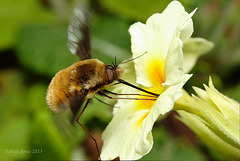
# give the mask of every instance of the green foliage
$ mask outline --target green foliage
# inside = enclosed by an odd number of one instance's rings
[[[1,137],[0,141],[1,147],[0,146],[1,155],[1,159],[6,161],[11,160],[19,159],[24,160],[28,159],[28,152],[24,152],[29,150],[29,145],[28,145],[30,130],[30,122],[26,117],[22,117],[22,118],[15,119],[10,122],[4,122],[6,123],[1,129],[0,137]]]
[[[39,112],[34,119],[32,123],[32,130],[31,145],[31,149],[33,150],[35,149],[41,152],[32,153],[32,154],[31,158],[37,160],[43,160],[47,158],[50,159],[64,159],[68,160],[70,157],[70,147],[69,143],[65,140],[59,132],[54,121],[49,113],[45,112]]]
[[[52,76],[60,70],[69,66],[78,60],[76,56],[73,55],[68,51],[66,43],[67,41],[67,26],[63,25],[56,26],[36,25],[29,25],[21,30],[19,37],[17,46],[18,56],[22,64],[30,69],[42,74]]]
[[[1,72],[0,77],[0,81],[4,86],[4,88],[1,88],[0,107],[1,112],[0,123],[0,144],[1,158],[2,160],[25,159],[27,158],[27,154],[22,151],[28,149],[28,141],[30,133],[30,122],[28,117],[26,113],[27,109],[24,105],[26,101],[24,97],[25,89],[21,85],[23,77],[18,73],[14,71],[7,71],[5,72]]]
[[[51,112],[46,105],[45,101],[45,97],[46,85],[40,84],[36,84],[29,88],[29,89],[27,93],[28,99],[28,105],[30,109],[31,107],[31,121],[32,119],[31,128],[30,145],[29,150],[30,148],[33,152],[31,154],[31,160],[44,160],[45,158],[52,159],[69,159],[70,157],[71,144],[62,136],[57,127],[52,116]]]
[[[182,137],[174,138],[164,127],[160,126],[153,129],[154,143],[153,148],[150,153],[142,158],[141,160],[202,160],[202,161],[206,160],[203,154],[201,154],[198,149],[191,144],[187,138]]]
[[[13,46],[15,44],[16,36],[18,33],[20,28],[23,26],[33,22],[48,23],[49,23],[54,20],[54,16],[51,12],[47,10],[39,3],[41,1],[23,0],[20,1],[16,0],[9,0],[7,1],[1,1],[0,4],[0,18],[1,22],[0,29],[0,33],[1,37],[0,42],[0,49],[9,48]]]
[[[62,69],[67,67],[79,60],[78,56],[71,54],[67,48],[66,41],[67,43],[67,26],[63,25],[29,25],[21,30],[17,44],[18,57],[21,63],[29,69],[45,75],[53,76],[57,72]],[[107,18],[101,18],[94,22],[91,35],[92,51],[92,57],[103,61],[107,64],[111,64],[115,56],[119,62],[130,57],[130,42],[128,32],[128,25],[124,21],[118,20],[111,18],[105,17]],[[105,31],[109,31],[106,35]]]
[[[92,53],[92,57],[101,60],[105,63],[110,65],[114,60],[116,56],[118,62],[120,62],[123,60],[127,59],[131,56],[130,47],[130,37],[128,33],[129,24],[127,22],[120,19],[116,19],[108,16],[102,16],[104,17],[100,17],[93,22],[91,32]]]
[[[104,0],[100,0],[101,3],[104,8],[112,13],[113,13],[125,19],[132,20],[136,20],[140,21],[145,22],[148,17],[155,13],[158,13],[163,11],[166,7],[172,0],[150,0],[146,1],[142,0],[130,0],[132,1],[124,0],[118,0],[112,1]],[[185,6],[186,6],[188,12],[192,11],[195,6],[196,8],[196,2],[185,0],[180,0],[181,3]],[[192,9],[188,10],[188,7],[190,8]]]
[[[1,95],[2,95],[0,103],[1,109],[0,140],[1,148],[0,146],[1,155],[1,159],[6,160],[12,160],[19,159],[26,160],[32,158],[32,160],[42,160],[46,158],[53,159],[70,159],[70,150],[71,146],[60,133],[47,106],[45,102],[45,93],[47,86],[43,84],[36,84],[28,89],[24,82],[23,74],[18,71],[8,71],[5,73],[1,73],[1,84],[5,84],[4,88],[1,91]]]

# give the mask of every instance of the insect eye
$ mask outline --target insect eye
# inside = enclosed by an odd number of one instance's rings
[[[112,70],[111,69],[107,69],[107,74],[109,83],[110,82],[114,81],[113,80],[114,75]]]

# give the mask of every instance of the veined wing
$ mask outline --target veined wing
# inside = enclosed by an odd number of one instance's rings
[[[80,91],[76,91],[75,95],[76,94],[74,97],[70,97],[70,107],[72,112],[74,116],[74,118],[76,117],[78,113],[80,108],[81,108],[82,103],[84,102],[85,98],[88,93],[88,90],[84,90],[84,89]]]
[[[90,41],[89,34],[89,27],[90,15],[87,9],[86,9],[82,6],[78,5],[74,10],[73,16],[72,16],[70,20],[70,24],[68,28],[68,40],[67,45],[71,53],[79,56],[80,60],[91,59]]]

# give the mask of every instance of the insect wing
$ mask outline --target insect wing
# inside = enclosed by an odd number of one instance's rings
[[[67,45],[71,53],[75,55],[75,54],[79,56],[80,58],[80,60],[91,59],[90,43],[89,32],[89,27],[90,15],[87,9],[79,5],[74,9],[74,12],[71,18],[69,27],[68,28],[68,40]]]
[[[86,96],[88,92],[88,90],[82,90],[80,91],[75,91],[77,92],[76,95],[77,96],[71,97],[70,98],[70,102],[71,106],[70,107],[72,112],[74,116],[74,119],[78,113],[81,106],[84,101]]]

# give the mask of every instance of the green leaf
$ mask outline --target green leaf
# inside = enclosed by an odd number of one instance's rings
[[[149,154],[143,157],[141,160],[205,160],[204,156],[203,156],[199,150],[188,142],[187,138],[176,138],[169,133],[165,128],[156,126],[157,127],[153,129],[154,143],[153,147]]]
[[[66,141],[66,139],[60,132],[54,120],[53,114],[47,106],[46,103],[45,96],[47,88],[46,84],[38,83],[30,87],[26,95],[28,102],[27,102],[29,110],[32,112],[31,123],[31,136],[29,142],[32,151],[33,151],[30,155],[31,160],[46,160],[46,158],[51,159],[67,159],[67,161],[70,157],[71,146],[70,141]]]
[[[17,47],[18,55],[20,62],[31,70],[35,71],[39,73],[47,75],[52,76],[57,72],[62,69],[67,67],[79,60],[78,56],[71,54],[67,48],[66,44],[67,40],[67,26],[63,25],[59,26],[33,25],[26,27],[22,30],[18,40]],[[121,62],[121,61],[130,57],[130,40],[128,32],[128,26],[125,22],[120,20],[116,20],[112,18],[101,18],[94,22],[91,35],[91,39],[92,57],[100,60],[107,64],[111,64],[116,56],[117,62]]]
[[[132,1],[126,0],[116,0],[112,1],[104,0],[100,0],[101,5],[106,9],[115,14],[126,19],[131,20],[139,20],[145,22],[149,16],[153,15],[151,14],[162,12],[165,8],[171,1],[172,0],[166,0],[162,1],[158,0],[147,0],[149,1],[143,0],[130,0]],[[186,7],[191,5],[192,6],[196,3],[188,0],[182,0],[181,3]],[[189,10],[187,9],[188,13],[192,11],[194,7]]]
[[[4,161],[13,160],[17,160],[15,159],[22,160],[27,160],[29,155],[29,149],[31,152],[31,150],[28,143],[30,131],[30,121],[25,117],[20,117],[15,119],[10,122],[6,123],[3,127],[0,128],[1,133],[0,134],[0,145],[1,160],[6,160]]]
[[[102,16],[104,17],[100,17],[93,22],[93,26],[91,29],[92,57],[100,60],[107,64],[111,64],[114,60],[116,56],[116,58],[118,63],[129,58],[131,56],[130,43],[130,36],[128,32],[129,25],[124,21],[120,19],[116,19],[111,17],[106,17]]]
[[[27,160],[29,153],[25,151],[29,151],[29,144],[28,144],[30,133],[30,122],[28,116],[28,109],[26,106],[26,100],[25,96],[26,90],[23,84],[23,76],[20,72],[12,70],[6,70],[0,72],[0,82],[1,86],[0,91],[0,111],[1,109],[0,118],[0,148],[1,160],[17,160],[15,159],[23,160]]]
[[[40,1],[26,0],[20,0],[22,1],[16,0],[9,0],[5,1],[1,1],[0,10],[0,18],[1,22],[0,29],[0,33],[1,37],[0,42],[0,49],[4,48],[8,48],[14,45],[14,44],[16,40],[16,36],[19,32],[20,28],[29,23],[34,22],[48,23],[54,21],[54,17],[52,13],[47,10],[42,6],[41,7]]]
[[[18,117],[25,117],[26,115],[27,110],[25,105],[26,101],[25,94],[25,86],[23,86],[23,76],[20,72],[12,70],[7,70],[5,71],[1,71],[0,74],[0,82],[2,89],[1,87],[0,94],[0,108],[1,112],[0,123],[0,128],[10,122],[14,119]]]
[[[31,86],[30,86],[25,96],[26,98],[27,96],[27,104],[29,108],[29,109],[32,113],[33,114],[38,114],[38,112],[49,110],[49,109],[46,103],[46,99],[47,85],[42,83],[37,83]]]
[[[32,122],[32,137],[30,142],[31,144],[32,149],[35,149],[39,151],[39,153],[32,153],[32,159],[30,160],[44,160],[48,159],[53,160],[55,159],[68,160],[70,159],[70,146],[68,142],[63,137],[56,126],[50,113],[46,111],[42,111],[38,113],[35,117]]]
[[[44,74],[51,76],[55,75],[58,71],[69,66],[74,63],[78,60],[77,56],[73,55],[68,51],[66,43],[67,41],[67,26],[56,26],[36,25],[32,25],[24,28],[19,36],[18,43],[17,47],[19,60],[22,64],[30,69],[39,73]]]

